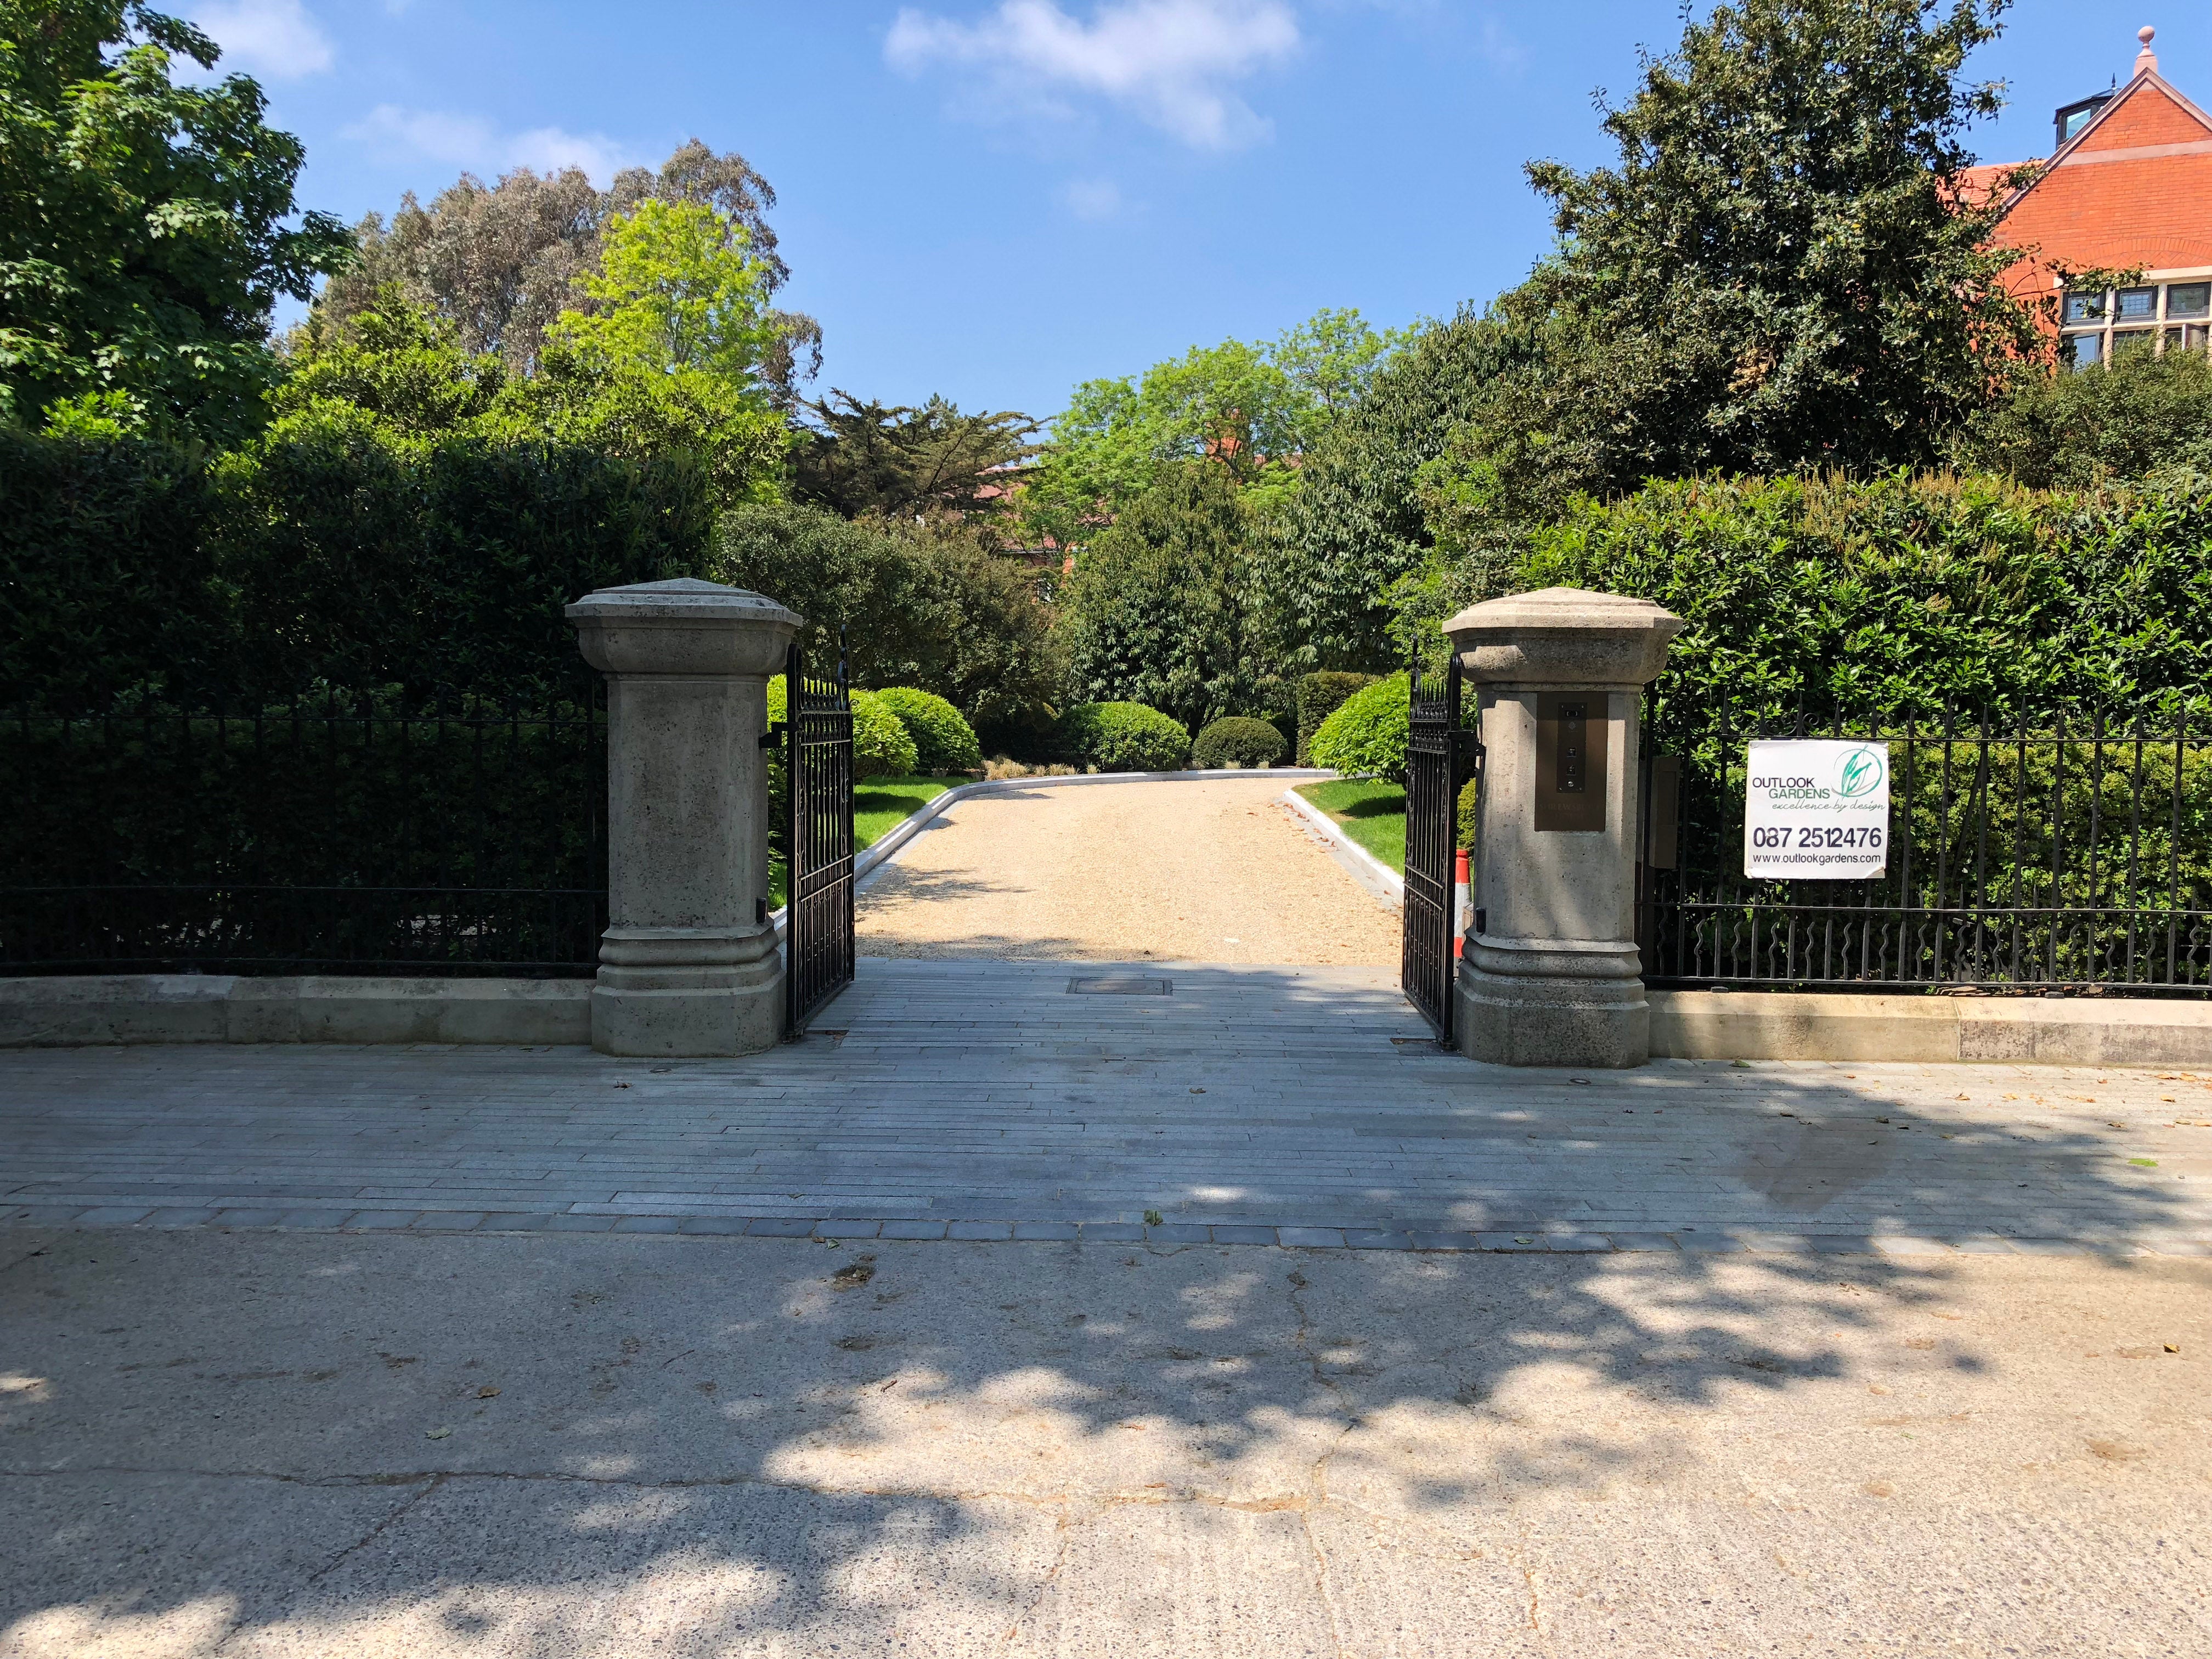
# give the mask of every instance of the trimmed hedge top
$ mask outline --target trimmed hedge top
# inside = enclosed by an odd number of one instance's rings
[[[1102,773],[1182,770],[1190,755],[1191,744],[1188,732],[1178,720],[1145,705],[1126,701],[1074,705],[1061,716],[1057,734],[1060,744],[1076,763],[1091,766]]]
[[[951,702],[932,693],[908,686],[895,686],[873,694],[878,702],[898,718],[913,740],[919,757],[917,771],[936,776],[966,772],[980,768],[982,763],[977,737],[968,721]]]
[[[1347,775],[1374,775],[1402,784],[1405,781],[1409,737],[1410,685],[1407,677],[1399,673],[1349,696],[1323,722],[1310,740],[1310,758],[1316,765],[1332,768]]]
[[[1192,748],[1192,766],[1202,770],[1233,767],[1261,768],[1272,766],[1281,758],[1288,747],[1281,733],[1269,721],[1245,716],[1228,716],[1212,721],[1201,731]]]

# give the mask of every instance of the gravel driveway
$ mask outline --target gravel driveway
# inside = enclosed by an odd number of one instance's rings
[[[1399,913],[1365,893],[1281,804],[1286,779],[1263,775],[1247,780],[1147,781],[1041,788],[963,799],[922,832],[860,896],[858,926],[861,954],[883,957],[1184,961],[1237,963],[1395,966],[1401,951]]]

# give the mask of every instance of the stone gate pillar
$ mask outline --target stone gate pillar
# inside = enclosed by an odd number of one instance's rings
[[[726,1056],[765,1049],[781,1038],[783,1018],[782,969],[767,909],[769,891],[767,759],[762,746],[768,677],[780,671],[801,617],[760,594],[689,578],[595,591],[566,608],[586,659],[609,678],[609,915],[592,1002],[592,1047],[611,1055]]]
[[[1634,1066],[1648,1060],[1650,1018],[1635,938],[1634,894],[1641,689],[1658,673],[1682,621],[1651,602],[1558,587],[1479,603],[1443,625],[1479,698],[1485,757],[1476,902],[1482,926],[1468,938],[1455,986],[1455,1027],[1461,1048],[1473,1059],[1522,1066]]]

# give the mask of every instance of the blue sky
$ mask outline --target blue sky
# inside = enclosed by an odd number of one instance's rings
[[[690,136],[744,155],[780,193],[775,222],[794,277],[784,301],[819,318],[827,333],[823,385],[909,403],[939,391],[963,405],[1054,413],[1079,379],[1133,372],[1195,343],[1272,336],[1324,306],[1354,306],[1379,325],[1443,314],[1516,282],[1548,244],[1548,222],[1520,173],[1533,155],[1589,165],[1606,158],[1590,94],[1632,88],[1639,45],[1665,51],[1680,35],[1679,11],[1665,0],[1589,0],[1549,7],[1412,0],[818,0],[813,5],[529,0],[176,0],[269,88],[275,118],[309,146],[301,200],[352,219],[413,189],[426,198],[467,168],[489,179],[511,167],[655,162]],[[1976,145],[1990,161],[2048,153],[2051,110],[2130,72],[2137,26],[2154,22],[2167,78],[2212,103],[2212,18],[2142,15],[2094,0],[2024,0],[1978,72],[2012,83],[2013,108]]]

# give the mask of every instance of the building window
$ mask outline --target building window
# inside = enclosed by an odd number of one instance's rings
[[[2144,285],[2113,290],[2068,290],[2062,295],[2060,357],[2062,366],[2075,371],[2112,362],[2131,351],[2212,349],[2212,280]]]

